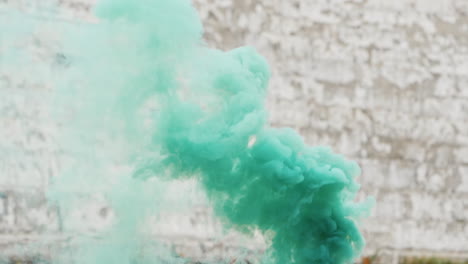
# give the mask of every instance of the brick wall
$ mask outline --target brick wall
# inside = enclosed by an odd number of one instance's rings
[[[461,257],[468,255],[468,5],[465,0],[401,0],[395,1],[373,0],[236,0],[196,0],[195,4],[205,25],[205,37],[210,46],[228,50],[243,45],[252,45],[269,60],[273,74],[268,102],[271,123],[275,126],[290,126],[300,131],[308,143],[314,145],[330,145],[336,151],[358,161],[364,171],[361,177],[362,193],[373,195],[378,203],[370,218],[362,224],[368,243],[366,254],[378,253],[388,258],[387,263],[394,262],[403,255],[443,255]],[[44,206],[43,190],[47,184],[47,179],[57,171],[57,150],[52,143],[53,129],[45,125],[40,104],[31,104],[37,91],[32,81],[10,78],[7,69],[0,68],[0,153],[5,151],[0,170],[0,244],[15,244],[12,236],[27,237],[39,229],[50,228],[43,224],[55,219],[54,212]],[[91,2],[62,1],[65,19],[86,17]],[[217,225],[216,221],[201,221],[207,229]],[[19,5],[28,2],[8,0],[0,4]],[[209,210],[200,205],[201,214],[209,216]],[[192,229],[187,221],[185,234],[191,234]]]

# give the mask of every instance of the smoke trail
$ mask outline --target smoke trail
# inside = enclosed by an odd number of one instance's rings
[[[264,100],[269,76],[268,63],[251,48],[246,47],[227,52],[207,49],[200,44],[200,23],[186,3],[175,1],[152,1],[138,4],[130,1],[120,1],[100,5],[103,17],[111,19],[124,18],[131,24],[140,26],[147,37],[142,43],[141,53],[158,62],[148,69],[146,62],[143,67],[153,78],[146,78],[145,83],[156,94],[157,110],[154,114],[154,130],[149,149],[159,150],[157,157],[147,159],[145,164],[141,164],[135,178],[147,178],[149,170],[154,176],[169,172],[173,177],[188,176],[197,177],[202,183],[218,214],[237,229],[247,232],[258,229],[272,236],[272,263],[345,263],[358,255],[364,243],[353,219],[360,214],[362,207],[351,202],[359,187],[353,178],[361,172],[355,163],[347,160],[325,148],[306,146],[299,135],[289,129],[274,129],[267,126]],[[137,91],[139,85],[130,84]],[[173,6],[173,12],[167,12]]]
[[[63,51],[71,66],[57,82],[59,105],[69,104],[76,117],[66,137],[70,148],[88,158],[90,171],[81,172],[87,177],[77,179],[77,166],[58,182],[51,198],[70,208],[69,197],[65,190],[71,186],[86,188],[111,182],[105,194],[118,219],[112,228],[104,234],[106,244],[94,244],[82,249],[75,261],[80,264],[129,263],[140,255],[139,251],[146,241],[139,227],[150,212],[147,208],[157,201],[157,191],[144,191],[147,181],[154,177],[197,178],[206,192],[217,214],[227,226],[248,233],[258,230],[271,239],[271,248],[263,263],[279,264],[290,263],[339,264],[348,263],[360,253],[365,243],[354,221],[368,208],[368,204],[357,204],[353,202],[359,187],[354,178],[361,172],[357,164],[331,152],[328,148],[307,146],[295,131],[285,128],[280,129],[268,127],[264,102],[270,74],[266,61],[251,48],[243,47],[227,52],[206,48],[202,40],[202,27],[194,9],[187,0],[103,0],[96,7],[95,11],[100,23],[64,29]],[[114,163],[127,163],[136,166],[134,173],[108,173],[109,166]],[[87,145],[74,139],[84,136],[90,138]],[[98,137],[101,141],[98,148],[93,145]],[[156,263],[155,257],[143,263]]]

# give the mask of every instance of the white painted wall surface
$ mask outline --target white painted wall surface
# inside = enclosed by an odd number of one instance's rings
[[[386,263],[394,262],[401,256],[414,254],[460,256],[468,256],[468,0],[264,0],[196,0],[195,4],[205,25],[207,43],[214,48],[229,49],[244,45],[252,45],[269,60],[273,73],[268,104],[273,126],[290,126],[298,130],[310,145],[330,145],[336,151],[358,161],[362,168],[362,195],[373,195],[378,203],[371,217],[364,222],[363,229],[368,242],[366,254],[380,253],[387,257]],[[43,192],[48,180],[58,169],[58,149],[52,144],[54,136],[41,113],[41,105],[36,103],[33,91],[38,92],[33,83],[9,78],[8,69],[0,69],[0,153],[13,149],[22,151],[2,156],[0,170],[0,247],[32,238],[43,228],[58,228],[53,225],[54,213],[45,206]],[[201,236],[189,243],[204,243],[217,227],[204,206],[200,205],[176,226],[168,227],[168,236],[181,226],[185,227],[177,238]],[[91,2],[66,0],[62,2],[65,19],[80,19],[88,16]],[[28,6],[35,1],[4,0],[0,5]]]

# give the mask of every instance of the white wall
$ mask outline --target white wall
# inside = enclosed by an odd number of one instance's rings
[[[365,221],[363,229],[368,242],[367,254],[381,253],[394,262],[399,256],[416,254],[457,256],[468,254],[468,2],[464,0],[264,0],[196,0],[195,4],[205,25],[207,42],[213,47],[228,49],[247,44],[254,46],[268,59],[273,71],[269,101],[273,126],[290,126],[300,131],[309,144],[331,145],[336,151],[358,160],[363,170],[362,193],[375,196],[378,203],[370,219]],[[44,207],[42,191],[47,184],[47,179],[57,171],[57,149],[47,142],[52,137],[41,120],[40,104],[29,104],[35,98],[24,90],[32,89],[33,84],[9,79],[6,69],[0,71],[0,93],[8,96],[0,96],[0,152],[10,153],[2,157],[0,171],[0,246],[30,236],[43,224],[40,219],[54,219],[53,212]],[[63,17],[86,16],[90,5],[68,0],[64,4],[69,13]],[[206,219],[207,229],[217,223]],[[8,149],[22,149],[13,156]],[[187,223],[187,234],[193,231]],[[9,0],[5,4],[21,3]],[[26,162],[35,166],[25,167]],[[200,209],[204,215],[207,209]]]

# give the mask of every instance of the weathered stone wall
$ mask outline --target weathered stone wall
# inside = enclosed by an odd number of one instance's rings
[[[399,256],[419,254],[431,255],[468,256],[468,2],[464,0],[271,0],[196,0],[195,4],[205,25],[207,42],[213,47],[229,49],[244,45],[252,45],[269,60],[273,75],[268,103],[271,115],[271,123],[275,126],[290,126],[300,131],[308,143],[314,145],[330,145],[336,151],[358,161],[362,168],[362,196],[369,194],[376,198],[377,205],[370,218],[362,225],[368,242],[367,254],[379,253],[389,257],[386,263],[395,262]],[[57,150],[47,141],[54,134],[45,127],[39,104],[32,104],[35,95],[27,92],[34,85],[28,81],[8,80],[7,69],[0,69],[0,91],[0,153],[4,153],[0,170],[0,245],[25,239],[54,218],[41,199],[26,199],[30,196],[43,197],[42,191],[47,184],[47,178],[57,170],[56,158]],[[89,10],[90,3],[64,0],[64,10],[70,10],[66,17],[84,17]],[[206,229],[218,225],[205,217]],[[13,155],[7,150],[15,148],[24,150]],[[186,225],[187,234],[193,232],[188,221]],[[198,209],[202,215],[207,214],[205,209]],[[24,159],[26,152],[29,161]]]

